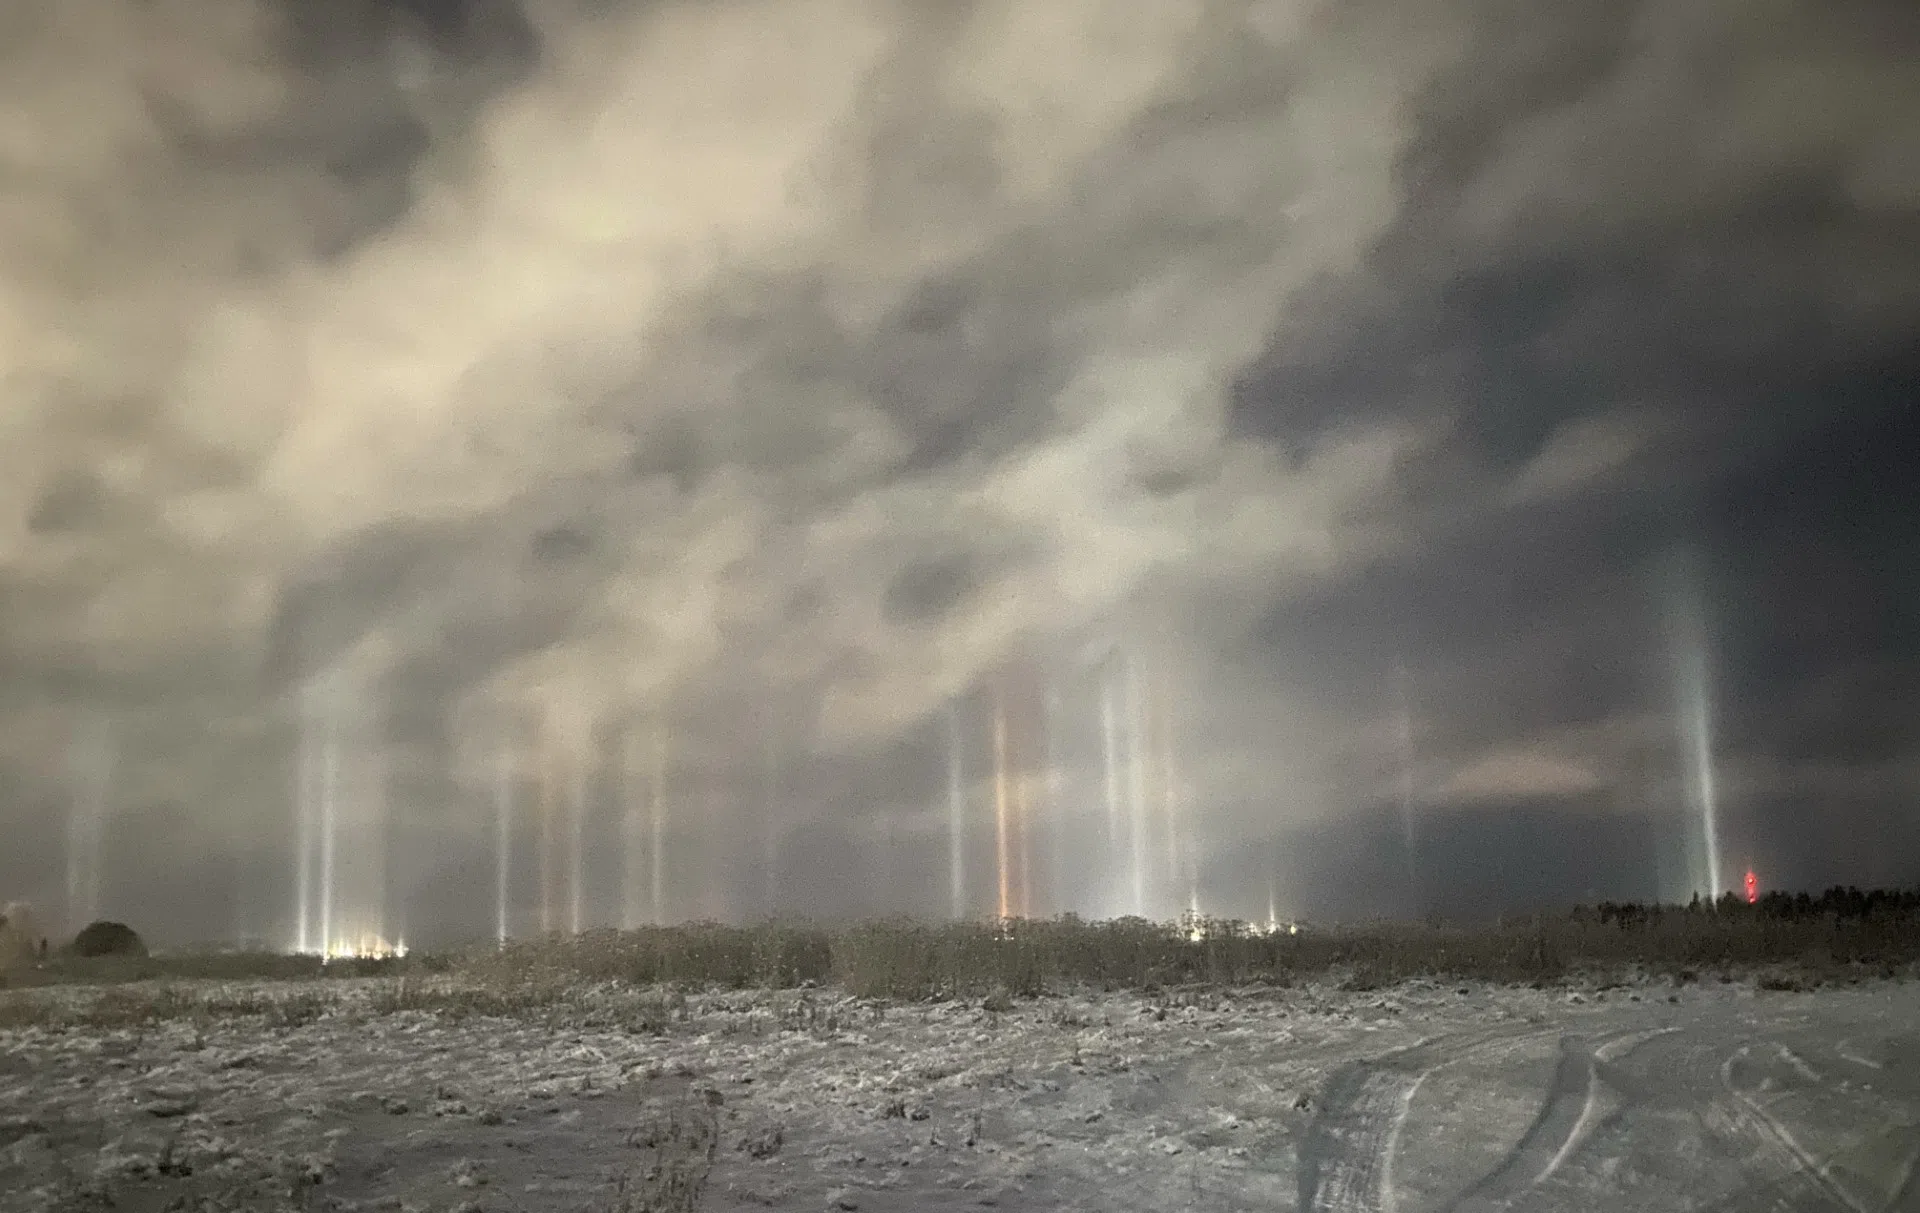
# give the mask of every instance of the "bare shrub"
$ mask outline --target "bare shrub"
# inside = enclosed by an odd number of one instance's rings
[[[629,1169],[617,1180],[613,1208],[618,1213],[692,1213],[698,1207],[709,1180],[720,1138],[715,1105],[706,1100],[693,1098],[675,1102],[646,1116],[628,1137],[629,1144],[646,1151],[651,1156],[645,1164]]]
[[[1520,917],[1489,925],[1377,923],[1269,934],[1234,921],[1196,918],[1170,925],[1131,918],[1097,922],[1075,919],[941,923],[889,918],[834,928],[772,924],[731,928],[712,924],[589,933],[574,939],[524,944],[475,960],[464,972],[489,984],[502,980],[588,981],[687,988],[804,987],[831,982],[854,997],[896,1000],[1026,998],[1066,986],[1150,991],[1194,985],[1285,985],[1319,974],[1368,990],[1416,977],[1543,985],[1575,975],[1614,981],[1630,973],[1752,973],[1771,965],[1827,975],[1894,972],[1920,959],[1920,906],[1844,916],[1832,913],[1769,914],[1753,906],[1637,907]]]

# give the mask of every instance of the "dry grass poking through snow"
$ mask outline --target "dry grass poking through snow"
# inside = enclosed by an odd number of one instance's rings
[[[885,919],[836,928],[771,924],[743,928],[706,924],[587,934],[512,947],[462,962],[459,972],[510,981],[575,979],[730,988],[835,985],[858,997],[912,1000],[986,996],[1029,997],[1064,988],[1146,991],[1188,985],[1280,985],[1337,975],[1359,988],[1419,977],[1517,984],[1646,972],[1672,975],[1780,970],[1806,982],[1890,973],[1920,962],[1920,910],[1903,909],[1859,917],[1768,915],[1743,907],[1713,911],[1675,909],[1622,920],[1584,912],[1475,927],[1379,924],[1273,934],[1223,919],[1160,925],[1133,918],[1093,923],[1075,918],[987,923],[937,923]]]
[[[689,1213],[698,1207],[712,1171],[721,1135],[714,1105],[699,1097],[674,1103],[645,1120],[631,1136],[630,1143],[650,1152],[651,1162],[624,1174],[617,1180],[609,1213]]]
[[[32,975],[46,989],[0,992],[0,1027],[79,1025],[122,1027],[171,1021],[255,1016],[276,1026],[297,1026],[323,1015],[422,1011],[445,1017],[539,1017],[561,1026],[617,1014],[628,1030],[663,1033],[685,1012],[683,990],[835,988],[852,997],[904,1001],[975,998],[997,1001],[1073,989],[1150,992],[1172,987],[1284,985],[1330,979],[1364,991],[1413,977],[1538,984],[1573,976],[1600,981],[1650,973],[1683,981],[1702,974],[1741,974],[1777,989],[1908,972],[1920,961],[1920,912],[1904,906],[1867,915],[1776,915],[1748,909],[1671,910],[1621,917],[1582,912],[1476,927],[1382,924],[1265,934],[1238,922],[1207,920],[1169,926],[1136,919],[949,923],[885,920],[842,926],[772,923],[749,926],[698,924],[620,932],[608,930],[441,956],[320,966],[309,958],[266,956],[165,956],[124,964],[80,965],[70,961]],[[613,987],[643,992],[613,999],[585,994]],[[338,980],[274,982],[323,976]]]

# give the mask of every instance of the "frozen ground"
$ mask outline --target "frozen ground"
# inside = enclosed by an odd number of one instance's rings
[[[972,1003],[876,1007],[825,991],[705,995],[676,1004],[614,988],[577,994],[564,1008],[497,1019],[413,1010],[389,986],[333,984],[318,1018],[180,1016],[142,1027],[0,1031],[0,1209],[225,1208],[564,1210],[1153,1210],[1847,1210],[1920,1209],[1920,984],[1888,982],[1814,993],[1764,992],[1745,983],[1571,991],[1414,984],[1364,994],[1327,989],[1054,998],[993,1011]],[[248,998],[319,998],[281,985]],[[229,987],[187,991],[187,998],[233,998]]]

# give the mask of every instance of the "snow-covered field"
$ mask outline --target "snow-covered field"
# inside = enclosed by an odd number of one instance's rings
[[[373,981],[182,989],[166,1018],[135,1026],[33,1027],[0,1031],[0,1208],[527,1210],[1184,1210],[1874,1210],[1920,1207],[1920,983],[1884,982],[1814,993],[1764,992],[1746,983],[1533,990],[1416,982],[1366,994],[1327,987],[1048,998],[990,1010],[976,1003],[878,1006],[824,990],[663,996],[607,986],[505,1017],[446,1013],[458,1001]],[[179,1000],[295,1000],[299,1015],[192,1014]],[[75,1000],[99,995],[58,988],[11,996]]]

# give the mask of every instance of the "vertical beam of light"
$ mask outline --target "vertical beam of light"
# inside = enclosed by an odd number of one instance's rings
[[[1723,890],[1718,841],[1716,769],[1714,754],[1711,696],[1704,641],[1697,637],[1682,646],[1678,674],[1680,686],[1682,742],[1685,749],[1684,773],[1687,798],[1698,820],[1705,865],[1705,896],[1716,899]]]
[[[112,810],[112,792],[117,766],[117,746],[110,719],[99,720],[93,774],[88,788],[89,810],[89,828],[87,841],[88,863],[88,877],[85,892],[89,915],[97,918],[103,911],[104,860],[103,855],[106,825]]]
[[[993,741],[996,829],[997,908],[999,920],[1004,921],[1011,917],[1011,892],[1009,863],[1010,835],[1007,755],[1008,741],[1004,705],[1000,691],[996,691],[993,706]]]
[[[258,908],[255,902],[255,885],[252,857],[243,846],[234,846],[229,854],[230,890],[228,902],[230,916],[226,938],[232,948],[243,951],[255,951],[252,942],[255,938],[253,927]]]
[[[296,818],[295,888],[296,906],[296,952],[305,954],[313,951],[312,926],[312,901],[314,893],[313,865],[316,854],[317,838],[315,803],[318,757],[312,734],[313,724],[310,694],[303,691],[297,715],[298,730],[294,795]]]
[[[498,752],[495,793],[495,933],[497,947],[505,948],[510,936],[509,906],[512,865],[512,833],[514,810],[514,789],[515,767],[511,747],[503,744]]]
[[[1689,797],[1699,817],[1706,867],[1706,893],[1716,898],[1724,891],[1719,850],[1718,803],[1711,702],[1706,657],[1703,646],[1688,649],[1682,663],[1683,707],[1683,726],[1687,747],[1686,775]]]
[[[1161,778],[1162,824],[1165,835],[1167,876],[1170,881],[1179,881],[1186,873],[1183,804],[1179,786],[1180,772],[1176,759],[1172,707],[1169,690],[1163,686],[1155,701],[1156,736],[1159,743],[1159,765]]]
[[[540,734],[538,811],[539,815],[538,854],[540,909],[540,930],[543,937],[550,935],[556,930],[555,916],[556,814],[556,795],[553,776],[554,748],[550,731],[542,725]]]
[[[1032,720],[1030,687],[1025,668],[1020,668],[1013,682],[1013,691],[1018,696],[1015,709],[1017,713],[1010,740],[1010,780],[1011,810],[1016,880],[1015,917],[1030,918],[1034,915],[1032,869],[1033,794],[1032,741],[1030,733]]]
[[[1392,688],[1398,773],[1397,780],[1397,795],[1408,887],[1415,897],[1419,897],[1417,847],[1418,841],[1414,802],[1415,780],[1414,770],[1415,758],[1410,679],[1403,659],[1396,659],[1393,669]]]
[[[1163,688],[1161,699],[1160,728],[1163,813],[1166,832],[1168,874],[1171,881],[1184,883],[1184,908],[1187,915],[1196,919],[1200,916],[1200,905],[1197,856],[1186,811],[1188,806],[1182,782],[1183,769],[1178,760],[1174,715],[1169,693]]]
[[[1129,775],[1128,788],[1130,807],[1130,883],[1133,913],[1142,918],[1147,916],[1148,816],[1147,802],[1148,794],[1147,753],[1144,746],[1145,689],[1138,662],[1129,654],[1126,660],[1127,729],[1126,746]]]
[[[764,731],[762,763],[762,778],[761,860],[763,892],[763,915],[769,919],[777,918],[780,902],[779,875],[780,823],[784,809],[782,802],[783,786],[780,739],[777,720],[770,709]]]
[[[877,880],[873,892],[877,911],[884,915],[894,906],[898,882],[897,861],[897,808],[890,804],[882,808],[879,835],[881,855]]]
[[[96,724],[89,720],[69,743],[69,794],[68,798],[69,870],[69,902],[67,906],[70,922],[83,926],[97,918],[96,907],[89,902],[95,858],[92,851],[93,809],[92,785],[96,778],[94,767],[99,760],[94,750]]]
[[[1146,659],[1137,656],[1131,659],[1139,678],[1136,695],[1130,701],[1132,744],[1137,747],[1138,772],[1130,765],[1130,784],[1137,776],[1138,788],[1130,786],[1130,795],[1139,798],[1138,810],[1141,860],[1145,870],[1142,880],[1146,888],[1147,908],[1156,909],[1156,894],[1164,881],[1155,879],[1160,873],[1155,861],[1156,851],[1154,829],[1163,820],[1156,801],[1162,786],[1156,776],[1159,754],[1155,714],[1153,667]]]
[[[737,852],[738,834],[731,828],[738,820],[736,791],[718,772],[707,769],[684,794],[690,809],[688,821],[713,823],[713,832],[701,831],[692,841],[692,858],[684,862],[695,866],[696,877],[689,882],[697,891],[696,912],[691,914],[684,908],[680,911],[682,919],[717,920],[732,916],[734,901],[727,883],[723,878],[726,863]]]
[[[340,780],[340,743],[335,706],[329,702],[325,719],[320,781],[319,894],[316,943],[318,952],[323,956],[331,954],[334,941],[338,792]]]
[[[639,793],[642,770],[639,736],[630,726],[621,733],[620,788],[622,804],[622,928],[631,931],[644,923],[645,911],[642,896],[644,881],[643,799]]]
[[[356,945],[364,949],[369,937],[384,940],[397,938],[395,908],[390,895],[390,869],[391,845],[389,789],[389,765],[384,732],[377,726],[372,738],[361,736],[363,750],[361,799],[367,810],[359,823],[362,835],[354,852],[358,858],[359,876],[357,895],[361,899]]]
[[[586,925],[585,870],[585,826],[588,806],[591,745],[582,744],[568,749],[569,770],[568,821],[569,897],[569,930],[572,935],[581,935]]]
[[[649,891],[652,922],[656,925],[666,925],[666,863],[665,848],[668,810],[667,801],[668,733],[664,718],[655,722],[652,756],[652,774],[650,804],[650,872]]]
[[[1057,915],[1072,908],[1065,873],[1065,850],[1067,823],[1061,730],[1064,712],[1062,698],[1056,684],[1049,683],[1045,691],[1043,724],[1045,736],[1043,786],[1046,821],[1043,836],[1047,856],[1046,887],[1049,911]]]
[[[67,856],[67,914],[73,930],[97,919],[100,913],[104,832],[111,792],[115,754],[110,722],[105,717],[91,716],[69,744],[70,794],[68,805]]]
[[[1014,835],[1016,843],[1017,897],[1017,917],[1031,918],[1034,914],[1032,868],[1032,835],[1033,823],[1032,772],[1027,748],[1016,745],[1014,749],[1015,772],[1011,782]]]
[[[1115,671],[1110,665],[1102,671],[1100,681],[1100,704],[1102,739],[1102,757],[1106,819],[1106,839],[1109,863],[1117,863],[1120,836],[1122,791],[1120,765],[1118,708]]]
[[[1709,901],[1726,892],[1721,865],[1710,653],[1698,571],[1690,552],[1681,552],[1676,570],[1675,671],[1683,782],[1690,814],[1697,823],[1700,864],[1690,873],[1696,889]]]
[[[959,704],[949,704],[947,716],[948,750],[947,773],[947,825],[949,913],[953,920],[962,920],[968,916],[966,857],[966,810],[965,759]]]

